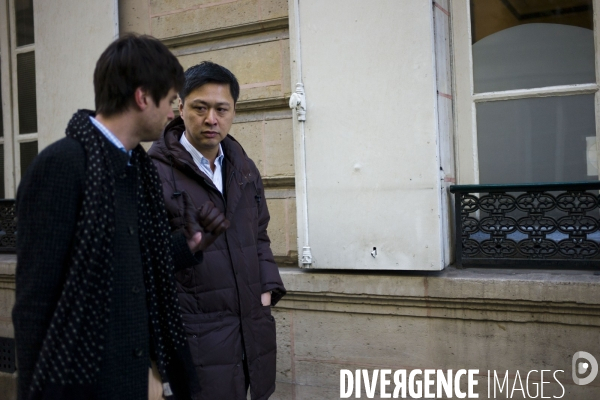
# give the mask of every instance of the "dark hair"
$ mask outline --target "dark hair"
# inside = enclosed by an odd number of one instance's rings
[[[235,104],[239,97],[240,87],[235,75],[225,67],[209,61],[203,61],[201,63],[191,67],[185,71],[185,83],[179,94],[180,99],[184,102],[189,93],[198,88],[208,83],[228,84],[229,86],[230,92]]]
[[[126,34],[110,44],[97,61],[94,73],[94,83],[96,112],[108,116],[118,114],[126,110],[134,100],[133,96],[136,89],[140,87],[149,91],[157,106],[173,87],[178,92],[183,86],[185,79],[182,67],[174,55],[159,40],[147,35]]]

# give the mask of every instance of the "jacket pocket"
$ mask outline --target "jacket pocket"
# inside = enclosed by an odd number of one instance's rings
[[[266,317],[272,321],[274,321],[274,317],[272,315],[271,311],[271,307],[270,305],[264,306],[261,305],[261,309],[264,315],[268,316]]]
[[[224,324],[224,312],[213,312],[211,313],[187,314],[182,315],[186,334],[192,355],[193,361],[196,366],[205,367],[222,363],[224,354],[233,343],[228,343],[226,331]]]

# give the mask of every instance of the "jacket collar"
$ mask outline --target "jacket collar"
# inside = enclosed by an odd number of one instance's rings
[[[148,154],[153,158],[158,159],[168,164],[171,163],[180,167],[186,166],[190,168],[197,174],[207,179],[209,178],[198,169],[191,156],[183,147],[179,141],[185,129],[184,123],[181,117],[177,117],[167,125],[160,139],[154,143]],[[251,163],[242,147],[232,136],[228,134],[221,143],[225,159],[224,165],[227,171],[233,170],[238,175],[248,181],[253,175]],[[223,185],[228,185],[225,180]],[[227,180],[229,176],[227,172]]]

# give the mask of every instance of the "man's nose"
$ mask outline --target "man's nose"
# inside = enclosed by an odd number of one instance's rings
[[[216,110],[209,108],[207,114],[205,121],[206,123],[210,125],[214,125],[217,123],[216,114]]]
[[[172,108],[171,108],[167,116],[168,120],[170,121],[174,119],[174,112]]]

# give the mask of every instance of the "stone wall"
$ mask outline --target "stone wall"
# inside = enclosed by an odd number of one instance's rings
[[[286,105],[291,89],[287,0],[119,0],[120,32],[132,31],[154,35],[165,42],[186,68],[202,60],[211,60],[229,67],[239,78],[242,91],[232,135],[241,142],[262,173],[267,190],[266,196],[272,217],[268,233],[289,294],[272,310],[277,322],[278,346],[277,389],[272,399],[300,400],[309,399],[337,399],[340,395],[340,369],[391,369],[479,369],[477,393],[487,399],[487,371],[508,372],[511,390],[518,370],[523,378],[531,370],[563,370],[559,377],[564,387],[564,399],[590,400],[600,398],[600,377],[587,386],[576,386],[571,379],[571,362],[575,351],[588,351],[600,359],[600,276],[590,272],[455,269],[433,272],[307,271],[292,267],[297,264],[296,223],[292,114]],[[14,301],[14,256],[0,257],[0,330],[3,336],[13,337],[10,314]],[[15,375],[0,374],[0,398],[14,399]],[[547,385],[544,396],[561,396],[561,390],[558,385]],[[533,374],[529,382],[540,384],[541,376]],[[513,398],[524,398],[518,390]],[[507,398],[505,391],[497,398]]]
[[[15,278],[16,256],[11,254],[0,254],[0,337],[7,338],[14,338],[14,330],[11,315],[15,300]],[[4,400],[16,400],[17,377],[17,373],[10,374],[5,372],[0,372],[0,397]]]
[[[494,370],[503,379],[508,370],[508,388],[518,387],[517,370],[525,388],[527,372],[534,370],[529,379],[529,389],[532,394],[541,381],[540,370],[563,371],[556,374],[565,392],[547,371],[544,376],[544,397],[584,400],[600,399],[600,377],[587,386],[575,385],[571,377],[572,356],[578,351],[587,351],[600,360],[600,276],[585,271],[557,272],[507,270],[457,269],[451,267],[439,273],[381,273],[317,272],[283,268],[282,273],[289,294],[281,300],[274,313],[278,326],[277,390],[272,399],[291,400],[340,399],[340,369],[367,369],[371,377],[374,369],[405,370],[422,369],[439,369],[443,370],[478,369],[476,392],[484,399],[488,398],[488,369],[493,380]],[[508,398],[506,387],[501,395],[497,388],[497,398]],[[516,389],[512,398],[523,399],[522,393]],[[361,398],[367,398],[363,384]],[[378,386],[375,398],[380,398]]]
[[[272,400],[340,399],[340,369],[367,369],[371,375],[375,369],[422,369],[478,369],[476,393],[487,399],[487,370],[495,371],[503,378],[507,370],[510,389],[514,384],[518,370],[524,386],[527,372],[538,370],[530,376],[529,388],[532,392],[541,381],[539,370],[562,371],[557,375],[565,391],[547,375],[544,395],[571,400],[594,400],[600,397],[600,377],[587,386],[576,386],[571,379],[572,355],[578,351],[586,351],[600,359],[600,276],[589,271],[556,271],[456,269],[451,267],[439,273],[379,273],[319,272],[288,268],[280,270],[289,292],[273,311],[277,324],[278,345],[277,388]],[[11,313],[14,302],[15,255],[0,255],[0,330],[3,337],[13,337]],[[16,374],[0,373],[1,399],[16,399]],[[506,388],[497,398],[507,398]],[[516,391],[513,398],[522,399],[521,392]],[[375,398],[381,398],[377,389]],[[363,385],[362,398],[366,398]]]
[[[600,277],[588,272],[538,272],[511,270],[458,270],[451,268],[439,273],[405,273],[303,271],[297,268],[281,268],[288,294],[274,309],[278,332],[277,390],[272,398],[291,400],[340,398],[340,369],[455,369],[479,369],[477,393],[487,399],[487,371],[508,372],[511,390],[518,370],[523,375],[532,370],[563,370],[560,380],[565,386],[565,399],[597,399],[600,394],[599,379],[586,387],[574,385],[571,376],[571,358],[576,351],[584,350],[600,357],[600,340],[597,332],[600,325]],[[168,45],[186,68],[202,60],[211,60],[229,67],[239,78],[242,91],[232,135],[238,139],[257,164],[265,181],[272,219],[269,229],[273,249],[280,266],[295,266],[297,261],[292,122],[287,100],[291,91],[287,0],[120,0],[120,30],[152,34]],[[546,386],[545,396],[561,395],[559,386]],[[539,384],[541,376],[533,374],[530,381]],[[513,398],[522,398],[518,390]]]
[[[291,111],[287,105],[291,91],[287,0],[193,0],[119,0],[120,33],[129,31],[153,35],[165,43],[178,58],[185,69],[205,60],[216,62],[231,70],[238,78],[241,88],[236,117],[230,133],[239,141],[258,167],[265,183],[267,203],[271,214],[269,229],[273,252],[279,265],[297,265],[296,214],[294,183],[294,162]]]

